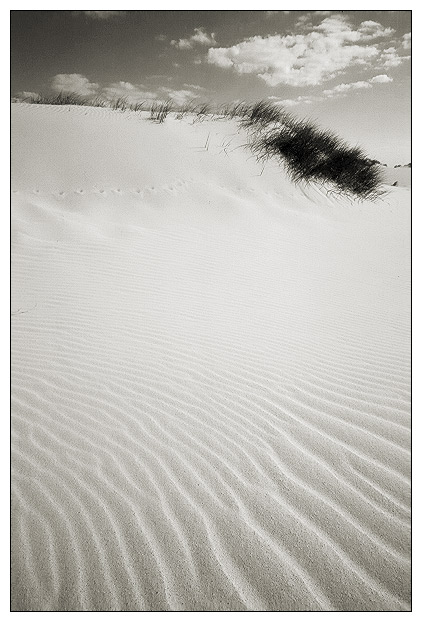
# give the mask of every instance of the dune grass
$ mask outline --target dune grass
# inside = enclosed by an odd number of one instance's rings
[[[283,164],[290,179],[295,183],[315,183],[327,188],[329,192],[353,196],[363,200],[374,200],[381,195],[382,174],[376,161],[369,159],[363,150],[357,146],[350,146],[333,132],[319,128],[317,124],[307,120],[300,120],[264,100],[252,106],[248,114],[239,122],[243,126],[251,129],[250,147],[260,161],[273,157]]]
[[[94,107],[110,108],[113,110],[119,110],[124,111],[128,110],[136,112],[146,110],[145,106],[146,102],[142,102],[130,103],[127,97],[119,97],[112,99],[104,99],[98,95],[93,97],[83,96],[75,92],[61,92],[55,95],[44,95],[42,94],[31,96],[22,100],[22,101],[35,104],[62,105],[72,105]]]
[[[170,99],[163,102],[153,102],[150,109],[150,119],[159,123],[163,123],[167,116],[173,109],[173,103]]]
[[[61,92],[52,96],[42,94],[31,96],[23,100],[32,103],[37,104],[60,105],[70,105],[95,106],[97,107],[102,106],[102,101],[99,97],[91,98],[85,97],[76,92]]]
[[[224,105],[215,109],[208,103],[199,103],[193,100],[178,106],[170,99],[163,101],[155,101],[148,106],[147,101],[130,103],[126,97],[118,97],[112,100],[106,100],[99,97],[84,97],[77,93],[61,93],[51,96],[38,95],[25,99],[30,103],[57,105],[69,105],[109,107],[115,110],[141,112],[149,109],[151,121],[162,124],[170,113],[174,113],[176,119],[182,119],[187,115],[192,116],[193,122],[215,117],[234,119],[248,132],[248,145],[259,161],[266,161],[271,157],[283,164],[289,178],[296,184],[317,184],[325,188],[327,192],[354,197],[364,200],[376,200],[381,194],[382,174],[377,160],[369,159],[360,147],[352,147],[331,131],[319,128],[317,124],[311,121],[298,119],[279,106],[264,99],[255,103],[239,102]]]

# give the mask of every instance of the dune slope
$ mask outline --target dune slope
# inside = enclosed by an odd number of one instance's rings
[[[211,120],[200,123],[169,118],[160,126],[138,115],[93,108],[13,104],[12,117],[12,610],[231,610],[396,610],[410,609],[410,380],[410,190],[397,186],[378,204],[333,200],[319,190],[294,188],[280,168],[270,162],[263,170],[243,147],[247,139],[232,121]]]

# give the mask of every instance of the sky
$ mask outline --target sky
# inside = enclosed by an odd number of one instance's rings
[[[34,93],[78,92],[82,95],[110,99],[123,95],[133,102],[169,98],[179,105],[192,100],[221,104],[226,102],[268,100],[302,118],[308,118],[337,133],[351,144],[362,146],[369,156],[391,165],[408,163],[411,159],[411,11],[289,11],[285,10],[221,11],[168,10],[146,11],[11,11],[11,96],[22,100]]]

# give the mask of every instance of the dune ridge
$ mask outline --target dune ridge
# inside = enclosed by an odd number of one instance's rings
[[[242,147],[248,140],[233,120],[193,122],[168,117],[163,125],[152,124],[138,114],[98,108],[12,104],[12,609],[38,611],[229,611],[246,610],[263,611],[405,611],[410,609],[410,193],[408,187],[393,187],[381,202],[368,203],[329,198],[318,188],[293,186],[275,162],[263,167]]]

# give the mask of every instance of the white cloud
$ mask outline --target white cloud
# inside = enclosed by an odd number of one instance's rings
[[[173,40],[171,41],[171,45],[180,49],[192,49],[194,45],[189,39],[180,39],[179,41]]]
[[[391,82],[393,79],[384,74],[372,77],[369,81],[359,81],[351,83],[342,83],[336,86],[331,89],[327,89],[322,92],[322,96],[304,95],[299,96],[294,99],[282,99],[276,96],[270,96],[269,99],[286,107],[291,107],[300,104],[310,104],[322,101],[327,98],[331,99],[336,98],[344,97],[348,94],[355,91],[371,89],[373,84],[379,84]]]
[[[325,90],[324,89],[323,93],[328,98],[342,96],[346,94],[351,91],[366,89],[372,88],[372,86],[369,82],[365,81],[360,81],[352,83],[342,83],[331,89]]]
[[[384,28],[380,23],[373,21],[365,21],[360,24],[359,31],[362,35],[361,39],[370,39],[370,40],[382,37],[387,37],[393,35],[395,29],[389,28]]]
[[[387,68],[392,68],[397,67],[402,64],[405,60],[409,60],[411,56],[400,56],[397,51],[395,47],[386,48],[382,53],[380,58],[381,62],[381,66]]]
[[[204,28],[200,27],[194,29],[194,34],[188,38],[181,39],[177,40],[171,40],[171,45],[180,49],[193,49],[196,45],[209,46],[213,46],[217,45],[215,38],[215,33],[207,34]]]
[[[66,93],[75,92],[83,96],[92,96],[98,93],[99,84],[88,81],[88,78],[80,74],[57,74],[52,80],[51,87],[56,93],[62,92]]]
[[[113,10],[108,11],[106,10],[101,11],[101,10],[86,10],[82,11],[74,11],[74,13],[78,14],[82,13],[87,16],[93,19],[100,20],[106,20],[113,17],[119,16],[125,14],[125,11]]]
[[[311,27],[309,21],[313,14],[305,14],[298,19],[296,26],[303,31],[295,34],[281,35],[254,36],[227,48],[213,48],[208,51],[207,59],[210,64],[233,70],[240,74],[255,74],[272,87],[282,84],[293,86],[312,86],[320,84],[332,78],[349,67],[368,63],[379,55],[379,50],[376,44],[367,43],[379,37],[389,37],[393,31],[376,22],[369,21],[363,22],[357,28],[352,26],[346,17],[339,15],[327,16],[317,27]]]
[[[402,40],[402,44],[404,49],[410,49],[411,47],[411,33],[407,33],[403,35]]]
[[[142,85],[134,85],[128,82],[122,81],[118,82],[112,83],[108,86],[102,89],[101,96],[108,100],[113,100],[121,97],[127,99],[128,103],[136,103],[145,100],[152,100],[157,98],[157,91],[149,90]]]
[[[179,89],[181,90],[173,89],[166,89],[161,89],[161,95],[167,99],[171,99],[175,104],[180,105],[190,101],[198,98],[198,94],[188,89]]]
[[[185,83],[185,84],[182,85],[185,87],[191,89],[195,91],[199,91],[203,92],[207,90],[207,89],[199,85]]]
[[[200,94],[207,90],[199,85],[191,84],[183,84],[184,88],[178,89],[163,86],[159,85],[155,86],[140,84],[135,84],[125,81],[114,82],[104,86],[89,81],[87,77],[80,74],[58,74],[52,80],[52,89],[57,92],[74,92],[84,96],[99,96],[109,101],[119,98],[126,98],[129,104],[145,101],[159,100],[160,101],[171,99],[178,105],[198,98]],[[38,94],[29,93],[18,93],[17,97],[23,98]],[[156,76],[150,76],[150,79],[164,78],[168,80],[168,76]]]
[[[316,102],[322,101],[323,98],[318,96],[299,96],[294,99],[282,99],[271,95],[268,99],[273,100],[274,103],[280,105],[284,107],[291,107],[295,106],[299,104],[304,104],[309,105]]]
[[[390,77],[385,74],[380,74],[382,75],[377,75],[370,79],[369,82],[372,83],[386,83],[394,81],[392,80],[394,79]]]
[[[121,97],[126,98],[129,104],[144,101],[158,100],[161,101],[171,99],[175,104],[180,105],[197,98],[198,94],[197,89],[202,89],[193,85],[185,85],[191,88],[176,89],[160,86],[156,88],[150,89],[143,85],[135,85],[128,82],[121,81],[113,83],[102,89],[101,96],[109,100],[113,100]]]
[[[29,100],[30,99],[39,97],[39,94],[35,92],[21,91],[16,94],[16,95],[17,96],[12,99],[17,102],[21,102],[25,100]]]

